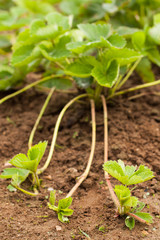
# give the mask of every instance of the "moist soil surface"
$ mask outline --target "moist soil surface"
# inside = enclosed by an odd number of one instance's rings
[[[93,163],[88,177],[82,184],[74,194],[71,208],[74,210],[74,214],[69,218],[70,222],[64,224],[58,221],[57,216],[54,212],[47,207],[49,192],[50,188],[57,189],[57,199],[65,198],[65,196],[74,185],[77,177],[83,173],[89,156],[91,144],[91,134],[92,130],[91,126],[90,105],[86,105],[82,103],[75,103],[66,113],[61,123],[58,135],[56,148],[51,162],[48,168],[41,176],[43,181],[40,193],[37,197],[33,197],[26,195],[21,192],[8,192],[7,187],[9,180],[0,179],[0,202],[1,206],[0,219],[0,240],[18,239],[23,240],[65,240],[74,239],[79,240],[83,239],[102,240],[110,239],[113,240],[143,239],[150,240],[156,240],[160,239],[160,224],[159,220],[160,216],[159,208],[160,204],[160,187],[159,183],[160,177],[160,97],[150,93],[160,90],[159,86],[150,90],[143,90],[134,94],[143,93],[141,97],[130,99],[131,94],[117,98],[108,104],[109,152],[109,160],[123,159],[126,164],[132,165],[137,165],[144,164],[153,170],[155,174],[155,178],[145,183],[139,184],[133,192],[140,200],[146,203],[145,211],[151,213],[154,218],[154,223],[149,225],[136,222],[135,228],[131,231],[125,226],[123,217],[117,217],[115,213],[115,209],[105,182],[102,167],[104,159],[103,110],[99,108],[96,112],[97,131],[96,148]],[[45,94],[32,89],[18,96],[7,101],[0,106],[0,170],[3,170],[7,165],[8,160],[18,153],[27,153],[29,136],[39,112],[46,97]],[[39,125],[34,138],[34,144],[44,140],[48,140],[48,145],[47,150],[41,162],[42,167],[48,153],[56,120],[60,111],[63,107],[75,95],[62,93],[55,93],[52,98]],[[27,182],[23,184],[24,189],[29,189],[29,183]],[[113,185],[118,183],[111,179]],[[6,93],[1,93],[1,97],[5,96]]]

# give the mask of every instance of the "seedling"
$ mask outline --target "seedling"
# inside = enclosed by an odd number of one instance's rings
[[[104,163],[103,167],[105,172],[105,177],[111,197],[116,207],[118,215],[128,215],[125,220],[125,224],[130,230],[134,228],[135,223],[135,219],[143,223],[152,223],[152,217],[149,213],[141,212],[145,205],[145,204],[139,201],[137,197],[132,196],[133,187],[131,190],[127,187],[130,185],[135,185],[144,182],[153,178],[154,176],[152,171],[144,165],[140,165],[137,170],[137,166],[125,166],[124,162],[120,160],[116,161],[108,161],[108,139],[107,108],[104,96],[102,96],[102,100],[104,113],[104,130],[105,128],[104,135]],[[124,185],[116,185],[113,190],[110,180],[110,176],[111,176],[120,181]]]
[[[118,199],[119,203],[117,206],[118,214],[121,215],[130,215],[128,216],[127,216],[125,222],[126,226],[130,228],[131,229],[134,227],[135,223],[135,219],[136,219],[141,222],[148,223],[152,223],[152,217],[149,213],[141,212],[145,205],[144,203],[139,201],[138,198],[131,195],[132,191],[126,186],[133,185],[144,182],[153,178],[154,176],[152,171],[148,168],[142,165],[141,164],[137,170],[137,166],[128,166],[130,165],[125,166],[123,161],[119,160],[117,161],[119,162],[113,161],[107,161],[104,165],[104,170],[110,175],[121,182],[124,185],[117,185],[115,186],[114,191],[115,192]]]
[[[35,196],[37,194],[37,189],[39,189],[40,185],[40,181],[37,174],[37,169],[46,149],[47,143],[47,141],[43,141],[45,142],[40,142],[29,149],[27,155],[20,153],[13,157],[9,162],[10,163],[17,168],[8,168],[4,169],[4,170],[0,176],[0,178],[11,179],[11,185],[9,185],[9,190],[14,190],[14,188],[15,188],[27,194]],[[27,177],[29,177],[30,174],[32,177],[31,182],[33,187],[36,192],[36,193],[32,193],[25,190],[20,187],[20,184],[25,181]]]
[[[59,221],[64,222],[62,223],[66,222],[70,222],[69,221],[68,217],[65,216],[71,216],[73,214],[73,210],[69,208],[72,203],[72,198],[70,197],[59,200],[58,205],[59,206],[55,206],[56,198],[55,193],[56,195],[56,191],[51,191],[50,193],[49,204],[48,202],[48,207],[54,211],[58,214],[58,217]]]

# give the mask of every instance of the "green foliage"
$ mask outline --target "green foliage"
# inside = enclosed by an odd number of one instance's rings
[[[22,182],[24,182],[29,175],[30,174],[32,174],[33,178],[33,184],[39,187],[39,181],[38,177],[36,173],[38,165],[44,154],[47,144],[47,143],[45,140],[44,142],[40,142],[29,149],[27,155],[20,153],[13,157],[9,162],[10,163],[17,168],[8,168],[4,169],[0,177],[1,178],[11,179],[11,185],[14,187],[19,187]],[[36,180],[36,185],[35,183]]]
[[[125,166],[123,161],[119,160],[117,161],[119,162],[113,161],[108,161],[108,162],[104,164],[104,170],[110,174],[112,176],[118,180],[122,183],[126,185],[138,184],[139,183],[144,182],[153,178],[154,177],[153,173],[150,169],[143,165],[140,165],[138,169],[137,168],[136,166]]]
[[[44,142],[40,142],[32,147],[32,148],[28,150],[27,157],[26,155],[21,153],[13,157],[10,161],[10,163],[14,166],[19,168],[26,169],[32,172],[36,172],[38,166],[41,159],[42,158],[46,148],[47,144],[47,143],[45,140]]]
[[[135,219],[133,217],[127,216],[125,220],[125,225],[131,230],[134,228],[135,224]]]
[[[117,61],[116,60],[112,60],[108,65],[107,68],[102,62],[101,64],[97,64],[92,71],[92,73],[91,74],[100,85],[103,86],[110,88],[112,87],[117,80],[119,75],[119,65]]]
[[[148,223],[152,223],[152,217],[149,213],[145,213],[141,212],[145,205],[143,202],[138,201],[138,197],[132,196],[131,191],[127,186],[127,185],[131,185],[136,184],[152,179],[154,176],[152,171],[148,168],[142,165],[141,164],[137,170],[137,166],[125,166],[124,162],[120,160],[117,161],[119,162],[113,161],[107,161],[104,165],[103,167],[105,171],[118,180],[125,185],[115,185],[114,191],[116,195],[117,199],[119,203],[118,207],[118,211],[120,215],[128,215],[125,220],[125,224],[131,231],[134,227],[135,223],[135,219],[139,220],[140,221]]]
[[[67,217],[65,216],[71,216],[73,214],[73,210],[69,208],[72,203],[72,198],[70,197],[63,199],[59,200],[58,205],[59,206],[55,206],[55,202],[56,198],[55,193],[56,195],[56,191],[51,191],[50,193],[50,197],[48,205],[48,207],[54,211],[58,214],[58,217],[59,221],[63,222],[67,222],[69,221]]]

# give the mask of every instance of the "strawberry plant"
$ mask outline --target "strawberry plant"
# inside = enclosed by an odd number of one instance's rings
[[[123,215],[128,215],[126,218],[125,222],[126,226],[130,228],[131,229],[134,227],[135,223],[135,219],[136,219],[141,222],[146,223],[152,223],[152,216],[148,213],[142,212],[140,211],[144,208],[145,204],[139,201],[137,197],[133,196],[132,197],[132,192],[133,191],[128,188],[129,185],[133,185],[144,182],[153,178],[154,176],[152,171],[148,168],[141,164],[137,170],[137,166],[128,166],[130,165],[125,166],[123,161],[119,160],[117,161],[119,162],[113,161],[107,161],[104,165],[103,167],[106,172],[113,177],[122,183],[124,185],[115,185],[114,191],[118,200],[117,199],[118,205],[116,203],[118,214]]]
[[[14,191],[15,188],[25,193],[34,196],[38,195],[37,194],[37,190],[39,189],[40,185],[40,181],[37,174],[37,169],[40,162],[44,154],[47,144],[46,140],[45,142],[40,142],[29,149],[27,155],[21,153],[14,156],[9,162],[11,164],[17,168],[8,168],[4,169],[4,170],[0,176],[0,178],[11,179],[11,185],[8,186],[8,189]],[[30,174],[31,176],[30,180],[34,190],[36,190],[36,193],[29,192],[20,187],[20,184],[25,181],[27,177],[29,177]]]
[[[56,195],[56,191],[52,191],[51,190],[50,195],[48,206],[49,208],[57,213],[59,221],[64,222],[62,223],[67,222],[69,221],[67,216],[71,216],[73,214],[73,210],[69,208],[72,202],[72,198],[70,197],[63,199],[59,200],[58,205],[59,206],[55,206],[56,198],[55,193]]]

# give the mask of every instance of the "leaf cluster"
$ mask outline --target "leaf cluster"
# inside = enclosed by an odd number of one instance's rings
[[[140,165],[137,170],[137,166],[128,166],[130,165],[125,166],[124,162],[120,160],[117,161],[119,162],[113,161],[109,161],[105,163],[103,167],[106,172],[113,177],[121,182],[124,185],[115,185],[114,191],[118,199],[120,206],[118,210],[120,215],[125,215],[127,214],[128,216],[125,221],[127,228],[128,226],[131,230],[135,225],[135,221],[134,217],[137,218],[137,217],[141,220],[143,220],[148,223],[152,223],[152,216],[148,213],[140,212],[144,208],[145,204],[139,201],[137,197],[133,196],[132,197],[131,190],[126,186],[136,184],[144,182],[153,178],[154,177],[153,173],[150,169],[143,165]],[[133,213],[135,215],[129,215],[129,213]]]
[[[0,178],[9,179],[11,179],[11,185],[14,187],[19,187],[21,183],[25,181],[27,177],[31,174],[33,179],[32,183],[37,186],[39,186],[39,179],[38,181],[36,172],[41,159],[42,159],[43,156],[46,149],[47,143],[47,141],[43,141],[45,142],[40,142],[37,144],[31,147],[28,151],[27,156],[26,155],[21,153],[16,155],[9,161],[15,168],[8,168],[4,169],[1,175],[0,174]]]
[[[73,214],[73,210],[69,208],[72,203],[72,198],[70,197],[63,199],[59,200],[58,202],[58,206],[55,206],[56,198],[55,193],[56,195],[56,191],[51,191],[50,193],[50,197],[48,205],[48,207],[54,211],[58,214],[58,217],[59,221],[64,222],[69,222],[68,217],[65,216],[71,216]]]

